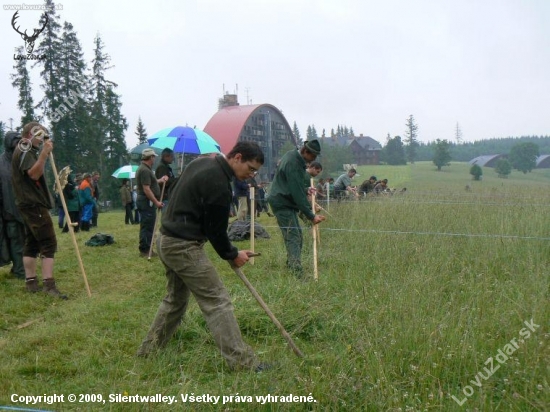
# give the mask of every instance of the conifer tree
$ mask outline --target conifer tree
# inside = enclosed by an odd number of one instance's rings
[[[310,125],[312,126],[308,126],[307,133],[307,139],[305,140],[310,140],[317,139],[318,137],[317,132],[314,125]]]
[[[302,145],[302,141],[301,134],[297,125],[296,121],[294,121],[293,128],[293,134],[295,138],[297,147]]]
[[[343,129],[343,136],[347,138],[348,138],[350,133],[349,134],[349,130],[347,126],[344,126]]]
[[[138,136],[138,144],[142,144],[147,143],[147,137],[148,135],[145,127],[140,116],[139,116],[137,125],[135,133],[136,136]]]
[[[59,22],[59,17],[56,12],[55,3],[51,0],[45,0],[45,11],[40,20],[38,24],[42,25],[46,23],[46,18],[44,14],[47,14],[48,21],[44,29],[39,38],[41,39],[39,46],[35,48],[34,53],[40,56],[45,55],[44,59],[37,60],[33,67],[37,65],[41,68],[40,75],[43,81],[40,87],[44,91],[44,95],[37,105],[41,110],[45,118],[51,119],[53,114],[59,105],[60,93],[61,88],[59,76],[61,61],[60,51],[62,47],[60,38],[61,26]],[[55,130],[50,131],[55,135]]]
[[[407,143],[406,150],[407,156],[407,160],[412,163],[415,161],[418,144],[418,126],[415,122],[413,115],[410,115],[406,123],[405,142]]]
[[[60,59],[60,68],[58,79],[60,90],[57,97],[58,105],[51,116],[52,128],[55,132],[56,147],[55,151],[56,161],[60,165],[72,165],[75,170],[85,170],[96,162],[83,155],[86,149],[87,133],[90,121],[89,116],[89,107],[86,97],[86,89],[88,80],[86,74],[86,67],[81,44],[71,23],[64,22],[61,38]]]
[[[106,104],[105,108],[106,122],[106,133],[103,147],[105,156],[104,163],[104,174],[109,175],[118,168],[128,163],[128,153],[125,141],[125,132],[128,128],[128,124],[126,119],[121,112],[122,103],[120,101],[120,96],[114,92],[114,85],[108,85],[106,92]],[[106,198],[113,199],[118,203],[119,196],[118,195],[120,186],[114,179],[110,179],[104,187]]]
[[[127,121],[125,117],[121,112],[122,103],[120,101],[120,96],[115,93],[113,86],[109,85],[106,91],[106,112],[107,126],[104,144],[104,149],[107,167],[114,170],[119,167],[124,165],[127,161],[127,152],[124,134],[128,127]]]
[[[120,97],[115,90],[118,84],[107,79],[105,73],[111,68],[110,57],[104,50],[104,43],[98,34],[94,40],[95,45],[89,93],[91,101],[90,108],[91,123],[88,132],[89,137],[87,141],[92,145],[88,149],[91,159],[95,160],[94,169],[99,171],[102,176],[108,176],[119,167],[127,163],[128,157],[124,136],[128,126],[127,120],[122,114]],[[105,199],[111,199],[118,203],[118,182],[111,180],[105,180],[103,184]]]
[[[112,67],[110,64],[110,56],[104,52],[104,45],[102,40],[98,33],[94,40],[94,56],[92,63],[90,82],[89,97],[91,102],[90,107],[90,112],[91,122],[88,130],[87,151],[91,159],[95,159],[95,166],[99,169],[100,173],[104,174],[104,164],[105,154],[103,150],[103,146],[107,130],[107,118],[106,113],[107,97],[107,89],[109,84],[116,86],[116,84],[108,81],[105,77],[105,72]]]
[[[21,123],[21,127],[31,121],[35,120],[34,104],[33,102],[31,81],[29,76],[29,72],[27,66],[27,59],[18,59],[14,65],[15,73],[10,75],[13,87],[18,89],[19,93],[18,108],[22,111]],[[16,48],[16,54],[25,54],[23,46]],[[18,130],[19,126],[15,129]]]

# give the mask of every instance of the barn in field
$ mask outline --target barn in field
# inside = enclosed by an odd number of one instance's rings
[[[479,156],[469,161],[469,164],[473,165],[477,164],[481,167],[489,167],[493,168],[495,167],[498,160],[502,158],[507,158],[507,154],[494,154],[492,155],[485,155]]]
[[[542,155],[538,157],[536,161],[536,168],[550,168],[550,155]]]

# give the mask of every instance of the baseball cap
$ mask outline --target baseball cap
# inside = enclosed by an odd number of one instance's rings
[[[142,155],[141,156],[142,160],[146,159],[152,156],[156,156],[156,155],[155,151],[151,148],[147,148],[142,151]]]

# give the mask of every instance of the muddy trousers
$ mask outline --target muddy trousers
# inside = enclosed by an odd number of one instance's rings
[[[157,243],[159,256],[166,269],[167,287],[167,293],[159,307],[155,318],[138,352],[143,355],[166,345],[184,318],[191,294],[193,294],[202,312],[211,333],[218,348],[231,369],[252,369],[258,366],[258,362],[252,350],[242,339],[240,330],[233,312],[233,308],[230,297],[214,267],[207,257],[203,249],[204,243],[197,241],[191,241],[160,235]]]

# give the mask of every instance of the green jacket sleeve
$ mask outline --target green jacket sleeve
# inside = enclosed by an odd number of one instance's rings
[[[287,164],[286,170],[289,193],[298,208],[308,219],[312,220],[316,216],[312,211],[307,199],[306,191],[304,189],[304,170],[292,164]]]

